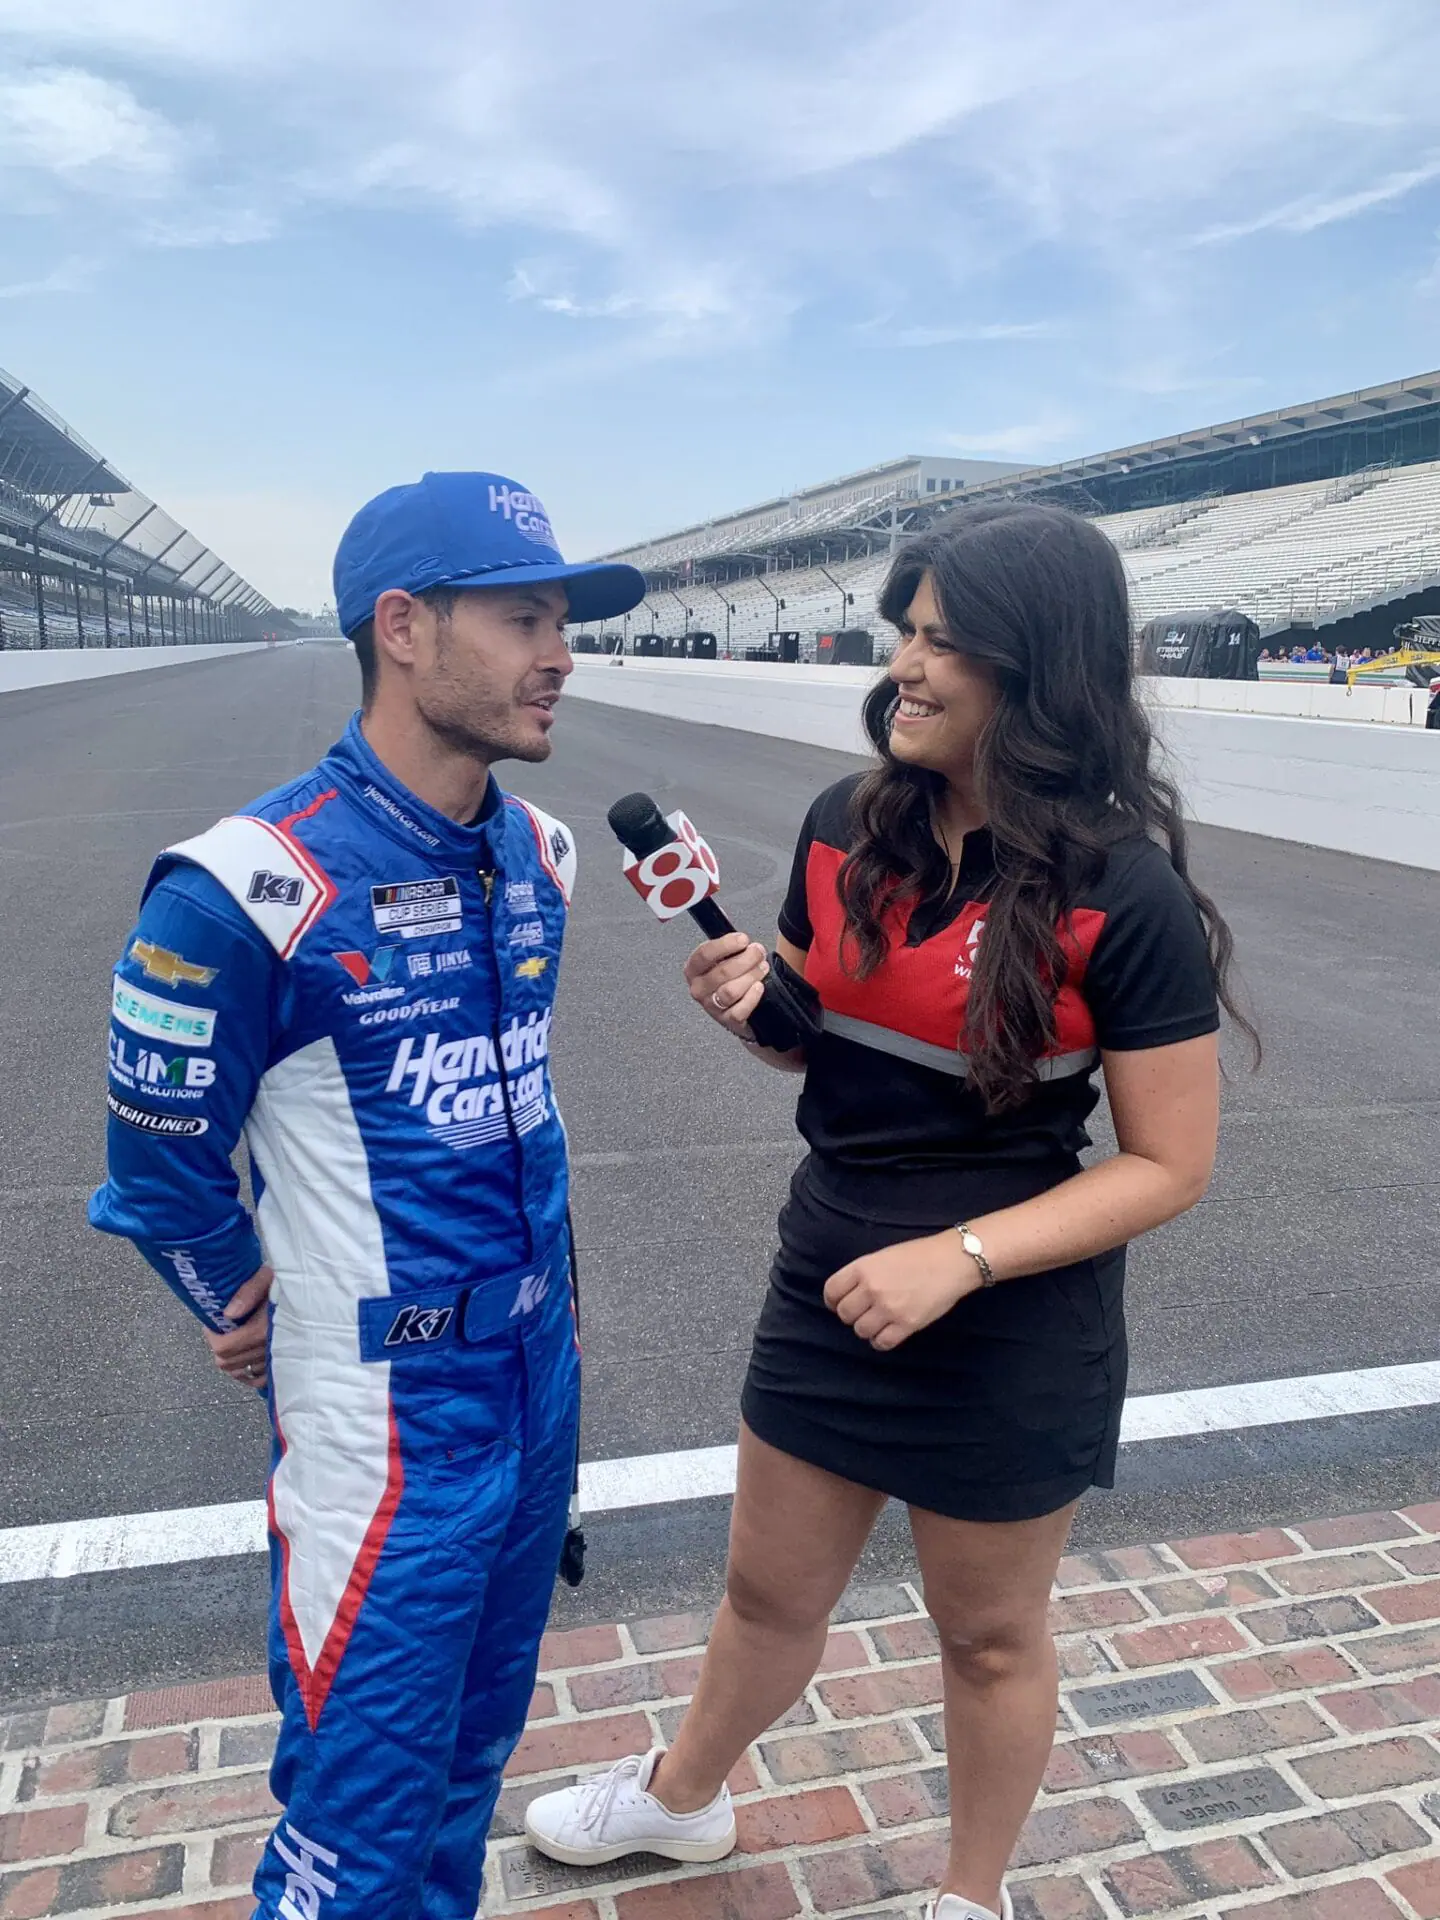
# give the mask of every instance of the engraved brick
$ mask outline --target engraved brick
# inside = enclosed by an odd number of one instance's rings
[[[1073,1689],[1068,1696],[1068,1702],[1086,1726],[1097,1727],[1212,1706],[1216,1699],[1196,1672],[1184,1671]]]
[[[1302,1804],[1293,1791],[1274,1769],[1260,1766],[1218,1775],[1205,1776],[1140,1790],[1140,1798],[1160,1825],[1171,1831],[1182,1832],[1296,1809]]]
[[[1382,1858],[1391,1853],[1410,1851],[1425,1846],[1431,1837],[1399,1806],[1389,1802],[1373,1802],[1320,1816],[1272,1826],[1266,1830],[1266,1842],[1283,1868],[1295,1878],[1334,1872]]]

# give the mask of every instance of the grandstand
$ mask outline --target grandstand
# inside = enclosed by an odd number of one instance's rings
[[[725,653],[770,648],[779,633],[797,634],[800,657],[814,657],[819,636],[846,629],[877,629],[876,599],[892,554],[907,537],[939,522],[963,500],[1022,499],[1061,504],[1094,518],[1120,549],[1130,578],[1137,621],[1226,607],[1250,614],[1271,649],[1292,644],[1384,645],[1397,621],[1440,611],[1440,372],[1231,422],[1092,457],[1032,468],[909,457],[609,555],[642,568],[651,586],[645,601],[623,624],[627,641],[655,632],[675,645],[686,632],[713,631]]]
[[[22,383],[0,369],[0,649],[73,648],[211,643],[288,636],[289,622],[269,601],[198,539],[131,484]]]

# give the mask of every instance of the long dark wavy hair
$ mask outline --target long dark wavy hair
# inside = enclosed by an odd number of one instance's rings
[[[900,550],[879,599],[882,617],[899,627],[922,579],[929,575],[952,648],[993,671],[1000,699],[977,744],[975,775],[995,848],[996,875],[975,960],[963,1040],[972,1084],[992,1113],[1010,1110],[1024,1102],[1036,1080],[1036,1061],[1055,1041],[1055,1000],[1068,966],[1060,935],[1065,917],[1118,840],[1142,833],[1162,845],[1195,902],[1205,928],[1219,1000],[1260,1057],[1258,1034],[1231,996],[1232,935],[1221,914],[1189,876],[1186,833],[1177,789],[1156,766],[1151,729],[1135,692],[1128,585],[1116,548],[1088,521],[1055,507],[998,503],[962,508]],[[887,676],[866,697],[863,722],[880,759],[853,796],[855,840],[837,880],[846,919],[845,964],[860,979],[873,972],[888,950],[884,911],[910,902],[918,909],[945,898],[953,884],[949,859],[936,838],[934,808],[945,787],[943,775],[898,761],[889,746],[896,687]]]

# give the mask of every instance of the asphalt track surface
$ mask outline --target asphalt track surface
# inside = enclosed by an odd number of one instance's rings
[[[267,1464],[263,1411],[215,1374],[193,1324],[129,1248],[87,1229],[83,1201],[102,1173],[104,1044],[109,978],[152,854],[310,764],[338,733],[352,704],[355,671],[346,649],[313,645],[0,696],[0,953],[6,1061],[0,1116],[0,1527],[257,1498]],[[733,1441],[738,1390],[772,1249],[774,1219],[799,1150],[792,1119],[795,1082],[758,1068],[690,1005],[678,974],[692,930],[653,924],[623,882],[605,807],[637,786],[689,811],[716,847],[731,915],[769,940],[797,828],[814,792],[858,763],[837,753],[573,701],[564,704],[549,764],[504,769],[505,781],[572,824],[582,861],[556,1031],[556,1078],[574,1150],[586,1357],[585,1456],[597,1460]],[[1440,876],[1215,829],[1195,831],[1196,870],[1230,918],[1267,1055],[1253,1078],[1234,1047],[1219,1168],[1208,1199],[1131,1254],[1132,1392],[1146,1393],[1434,1359],[1440,1318],[1440,1050],[1435,1045]],[[1078,1538],[1114,1544],[1435,1496],[1440,1410],[1429,1408],[1134,1445],[1123,1452],[1121,1486],[1082,1507]],[[264,1568],[258,1556],[0,1587],[0,1701],[25,1702],[257,1666],[262,1656]],[[704,1604],[717,1597],[728,1503],[714,1499],[592,1517],[587,1584],[556,1599],[567,1621]],[[891,1512],[876,1532],[861,1573],[875,1579],[911,1564],[903,1515]]]

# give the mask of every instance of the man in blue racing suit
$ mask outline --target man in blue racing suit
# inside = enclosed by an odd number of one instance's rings
[[[566,1520],[578,1420],[578,1364],[569,1267],[566,1146],[548,1069],[553,997],[576,855],[568,828],[496,786],[494,760],[541,761],[570,661],[563,622],[619,614],[642,598],[644,579],[627,566],[566,566],[537,499],[496,474],[432,474],[371,501],[346,530],[335,564],[337,607],[361,663],[363,710],[315,769],[159,856],[113,982],[107,1180],[90,1205],[95,1226],[128,1237],[201,1321],[223,1370],[264,1389],[272,1421],[270,1674],[284,1719],[271,1782],[284,1810],[255,1876],[258,1920],[472,1920],[501,1772],[523,1727]],[[231,1153],[244,1132],[257,1196],[254,1221],[241,1203]]]

